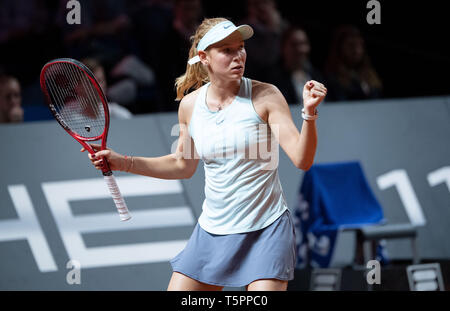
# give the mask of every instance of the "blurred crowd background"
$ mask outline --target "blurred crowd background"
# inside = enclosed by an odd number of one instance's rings
[[[368,25],[366,1],[325,2],[321,1],[231,0],[225,1],[177,0],[166,1],[156,0],[81,0],[81,24],[69,25],[66,19],[68,13],[67,0],[0,0],[0,122],[15,122],[51,119],[39,87],[39,74],[43,65],[54,58],[69,57],[82,61],[92,70],[108,97],[112,117],[129,118],[136,114],[177,111],[178,103],[175,99],[174,80],[186,71],[191,36],[204,17],[227,17],[236,24],[250,24],[255,30],[254,37],[246,42],[247,60],[245,76],[276,85],[282,92],[289,104],[301,103],[301,94],[304,83],[311,79],[325,83],[329,92],[323,105],[373,99],[423,96],[448,95],[447,69],[450,63],[449,52],[444,50],[446,31],[437,6],[407,7],[381,1],[381,25]]]

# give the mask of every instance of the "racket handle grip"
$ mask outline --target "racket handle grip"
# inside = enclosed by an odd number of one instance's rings
[[[123,197],[122,196],[119,189],[117,184],[115,178],[112,173],[108,174],[104,174],[104,178],[119,213],[120,219],[122,221],[130,220],[131,216],[128,209]]]

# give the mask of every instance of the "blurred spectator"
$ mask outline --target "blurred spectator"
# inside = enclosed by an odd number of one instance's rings
[[[247,15],[240,23],[251,25],[254,30],[254,34],[251,40],[246,41],[246,49],[248,56],[246,66],[246,76],[256,79],[263,80],[267,80],[267,73],[276,65],[280,58],[280,45],[282,34],[288,26],[287,22],[283,18],[277,8],[275,0],[247,0]]]
[[[150,68],[138,58],[133,55],[128,55],[115,65],[109,72],[109,76],[113,81],[107,91],[108,98],[115,102],[127,107],[135,113],[144,113],[154,111],[153,107],[156,101],[155,94],[156,86],[155,75],[152,69]]]
[[[382,84],[376,72],[372,66],[367,52],[365,48],[364,39],[360,31],[356,27],[349,25],[344,25],[335,30],[325,70],[327,75],[328,85],[328,93],[327,97],[329,101],[357,100],[377,98],[381,97]]]
[[[176,78],[185,72],[187,64],[187,58],[191,44],[190,38],[194,33],[201,21],[203,14],[202,2],[199,0],[176,0],[174,7],[174,17],[171,28],[166,34],[161,46],[159,48],[164,51],[161,55],[159,65],[156,69],[160,88],[162,92],[163,111],[178,111],[178,104],[175,100],[176,96],[174,85]]]
[[[290,26],[283,34],[281,42],[281,62],[270,73],[267,80],[277,86],[283,94],[289,104],[296,103],[302,104],[302,94],[305,83],[312,79],[324,83],[324,79],[322,75],[311,63],[309,57],[311,49],[310,42],[307,33],[303,28],[296,26]]]
[[[92,58],[84,58],[81,62],[85,64],[92,72],[97,80],[104,93],[107,94],[108,88],[105,72],[103,67],[96,59]],[[112,102],[108,102],[108,105],[111,118],[124,119],[128,119],[132,118],[132,113],[122,106],[116,103]]]
[[[155,47],[161,47],[164,36],[170,30],[173,19],[173,0],[138,0],[130,2],[129,14],[133,24],[133,32],[136,38],[140,53],[139,56],[142,60],[152,68],[156,68],[160,62],[160,56],[163,52],[162,49]]]
[[[21,81],[22,86],[26,87],[39,74],[41,66],[52,57],[58,54],[61,50],[62,45],[59,39],[59,32],[52,22],[57,9],[55,5],[52,1],[42,0],[0,0],[0,49],[2,56],[0,60],[4,65],[8,72],[14,72],[14,76]]]
[[[110,0],[79,0],[81,12],[81,23],[77,24],[69,25],[66,19],[69,9],[66,8],[67,0],[60,0],[60,5],[58,18],[58,22],[64,33],[64,42],[70,56],[74,58],[79,59],[91,55],[95,55],[108,70],[111,67],[125,56],[136,52],[131,29],[132,24],[127,14],[127,9],[126,2],[122,0],[108,1]]]
[[[21,91],[21,87],[19,81],[14,77],[6,75],[0,75],[0,123],[23,122],[24,112],[22,106]]]

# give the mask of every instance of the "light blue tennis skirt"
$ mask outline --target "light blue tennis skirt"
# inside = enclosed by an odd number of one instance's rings
[[[294,269],[296,260],[295,241],[295,232],[292,217],[288,209],[281,216],[270,225],[262,229],[252,232],[224,235],[212,234],[204,230],[197,224],[185,248],[175,257],[170,262],[174,272],[178,272],[203,283],[220,286],[235,287],[245,286],[258,279],[269,279],[290,280],[294,279]]]

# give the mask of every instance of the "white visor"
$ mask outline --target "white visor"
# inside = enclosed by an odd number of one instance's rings
[[[253,36],[254,30],[248,25],[243,25],[236,27],[232,22],[227,20],[220,23],[211,28],[202,38],[199,42],[197,46],[197,51],[204,51],[211,45],[220,41],[224,39],[234,32],[238,31],[242,34],[242,39],[245,40]],[[188,64],[192,65],[200,61],[199,55],[189,59]]]

